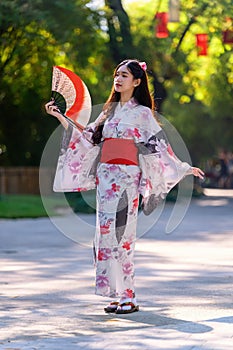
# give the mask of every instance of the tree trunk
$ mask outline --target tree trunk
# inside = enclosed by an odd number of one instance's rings
[[[109,45],[111,54],[114,61],[117,64],[122,60],[132,56],[135,50],[134,50],[130,28],[130,23],[129,18],[127,14],[122,5],[121,0],[105,0],[106,6],[111,10],[107,16],[108,27],[109,41]]]

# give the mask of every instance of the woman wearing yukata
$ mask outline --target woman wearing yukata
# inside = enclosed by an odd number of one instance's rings
[[[160,125],[156,119],[153,105],[153,101],[149,92],[146,70],[146,64],[130,58],[120,63],[115,70],[112,91],[99,116],[94,123],[89,124],[82,132],[68,123],[60,113],[52,100],[46,104],[46,112],[58,118],[65,129],[53,187],[55,191],[83,191],[96,188],[97,192],[96,221],[96,233],[94,241],[94,249],[96,272],[96,294],[107,297],[119,299],[110,303],[104,308],[105,312],[118,314],[135,312],[139,310],[135,295],[134,280],[134,255],[139,195],[143,196],[142,205],[145,214],[149,214],[161,198],[165,198],[166,194],[185,176],[191,174],[200,178],[204,176],[202,170],[179,160],[173,152]]]

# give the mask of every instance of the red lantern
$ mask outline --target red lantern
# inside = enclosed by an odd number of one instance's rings
[[[155,15],[155,20],[156,18],[157,24],[155,30],[155,36],[158,38],[167,38],[169,35],[168,28],[167,30],[168,17],[168,13],[166,12],[160,12]]]
[[[226,44],[233,44],[233,30],[225,30],[227,31],[223,31],[223,43]]]
[[[222,33],[223,39],[223,43],[226,44],[232,44],[233,42],[233,22],[232,18],[228,17],[225,20],[224,29]]]
[[[196,34],[196,44],[198,48],[198,55],[201,55],[205,56],[207,55],[208,43],[208,35],[206,34]]]

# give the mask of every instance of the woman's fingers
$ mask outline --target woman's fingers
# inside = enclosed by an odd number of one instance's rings
[[[49,102],[45,104],[45,109],[48,114],[50,112],[52,107],[54,107],[54,101],[49,101]]]
[[[193,175],[200,178],[200,179],[204,179],[205,173],[199,168],[193,167],[192,170]]]
[[[47,113],[53,115],[53,116],[57,116],[60,111],[59,110],[57,106],[55,105],[54,104],[54,100],[53,100],[49,101],[49,102],[45,104],[45,109]]]

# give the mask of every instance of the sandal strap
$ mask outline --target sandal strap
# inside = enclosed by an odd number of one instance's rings
[[[104,311],[107,313],[112,313],[116,311],[118,307],[119,303],[120,302],[112,301],[114,302],[110,302],[108,306],[104,308]]]
[[[134,304],[132,301],[130,302],[124,302],[118,305],[118,306],[115,313],[118,314],[126,314],[134,312],[139,311],[139,306]],[[130,306],[130,309],[125,309],[124,311],[123,307],[125,306]]]
[[[124,302],[118,305],[120,307],[127,306],[131,306],[133,308],[137,306],[132,302]]]

